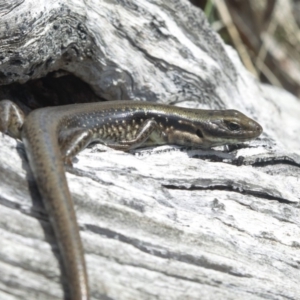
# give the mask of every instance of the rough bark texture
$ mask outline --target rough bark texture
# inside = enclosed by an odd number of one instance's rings
[[[90,85],[98,96],[107,100],[120,99],[147,100],[193,107],[217,109],[235,108],[259,121],[264,128],[262,137],[248,145],[205,151],[179,148],[168,146],[125,153],[97,146],[87,149],[78,155],[67,175],[78,216],[88,269],[92,299],[300,299],[300,230],[299,226],[300,130],[300,103],[298,99],[282,90],[260,84],[246,72],[234,51],[225,45],[209,26],[202,12],[185,0],[53,1],[11,1],[0,1],[0,85],[23,83],[29,80],[40,78],[53,71],[61,70],[68,71]],[[29,169],[22,143],[6,136],[0,136],[0,299],[62,299],[66,296],[64,279],[59,262],[60,258],[53,233]]]

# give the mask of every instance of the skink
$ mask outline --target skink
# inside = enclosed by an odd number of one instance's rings
[[[78,104],[45,108],[34,110],[26,118],[17,105],[8,100],[2,100],[0,104],[0,130],[16,138],[21,138],[24,143],[30,166],[42,197],[55,233],[63,260],[70,290],[70,299],[75,300],[89,299],[89,292],[87,275],[82,244],[80,237],[72,200],[67,183],[64,167],[64,163],[70,164],[72,157],[92,142],[99,142],[115,149],[126,151],[136,148],[153,145],[172,144],[208,148],[220,145],[241,143],[258,137],[262,132],[262,128],[258,123],[236,110],[210,110],[190,109],[147,102],[125,101],[115,101],[98,103]]]

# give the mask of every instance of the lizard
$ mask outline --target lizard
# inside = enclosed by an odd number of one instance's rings
[[[76,104],[42,108],[34,110],[26,116],[16,104],[9,100],[1,100],[0,105],[0,131],[23,141],[30,166],[42,198],[55,234],[62,257],[70,291],[70,300],[89,300],[88,278],[87,274],[83,248],[72,200],[65,175],[64,163],[70,165],[73,157],[90,144],[96,142],[102,143],[114,149],[125,151],[142,147],[169,144],[197,147],[206,149],[217,146],[241,143],[258,137],[263,130],[260,124],[236,110],[212,110],[192,109],[149,102],[133,101],[112,101],[92,103]]]

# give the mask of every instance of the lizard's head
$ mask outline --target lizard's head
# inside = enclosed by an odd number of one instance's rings
[[[262,133],[263,129],[258,123],[236,110],[209,110],[204,112],[203,110],[192,110],[185,110],[185,114],[189,115],[188,119],[182,118],[178,121],[179,125],[170,137],[170,141],[178,144],[194,146],[204,148],[208,148],[223,145],[236,144],[248,141],[257,137]]]
[[[226,110],[222,111],[208,111],[209,116],[207,120],[203,122],[199,122],[199,125],[196,130],[196,135],[200,138],[202,138],[207,147],[210,147],[227,144],[235,144],[243,142],[248,141],[257,137],[261,134],[263,130],[261,126],[255,121],[249,118],[240,112],[235,110]]]

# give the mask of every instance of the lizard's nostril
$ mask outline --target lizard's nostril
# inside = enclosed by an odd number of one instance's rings
[[[259,136],[263,131],[263,129],[261,125],[256,122],[252,120],[249,122],[249,124],[253,129],[254,130],[258,133]]]

